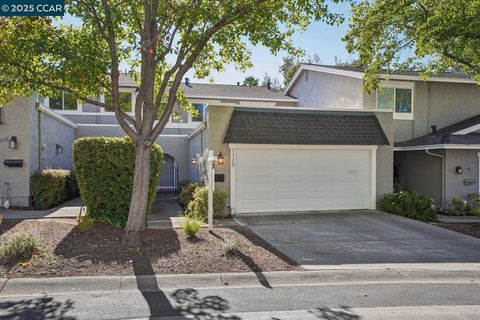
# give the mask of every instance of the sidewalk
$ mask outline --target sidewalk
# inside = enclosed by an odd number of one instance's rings
[[[378,269],[373,268],[341,269],[341,265],[335,269],[326,269],[319,271],[306,271],[230,273],[194,274],[170,275],[110,276],[85,277],[43,278],[16,278],[12,279],[0,278],[0,297],[10,296],[37,295],[65,293],[118,293],[136,291],[147,292],[183,288],[267,287],[268,288],[293,285],[354,284],[381,283],[416,283],[433,282],[476,283],[480,282],[480,264],[453,264],[449,266],[428,266],[416,268],[392,268]]]
[[[476,216],[452,216],[437,214],[437,219],[439,222],[446,223],[480,223],[480,217]]]
[[[52,218],[76,218],[80,212],[82,205],[82,199],[79,197],[66,202],[58,207],[46,210],[32,210],[0,209],[0,214],[2,214],[4,220],[11,219],[29,219]]]

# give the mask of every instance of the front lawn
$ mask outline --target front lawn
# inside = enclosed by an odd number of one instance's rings
[[[23,221],[4,221],[0,228],[0,242],[4,242],[6,238],[21,230],[30,232],[40,240],[41,249],[27,262],[10,264],[4,263],[0,264],[0,277],[56,277],[79,276],[119,275],[178,274],[226,272],[274,271],[301,270],[301,268],[247,229],[242,227],[222,228],[215,228],[213,234],[204,229],[200,230],[197,240],[189,240],[181,229],[145,230],[143,236],[143,245],[141,250],[126,249],[121,243],[125,230],[97,223],[89,229],[81,230],[75,227],[74,221],[60,220],[25,220]],[[222,243],[225,239],[238,242],[238,253],[233,256],[225,256]]]

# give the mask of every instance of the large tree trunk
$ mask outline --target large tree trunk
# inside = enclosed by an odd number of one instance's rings
[[[152,149],[150,143],[146,143],[143,141],[135,143],[135,165],[132,192],[132,196],[130,204],[129,214],[126,226],[127,235],[126,233],[127,246],[132,247],[139,247],[141,244],[140,232],[144,229],[145,223],[145,216],[147,208],[149,190],[150,174],[150,166]]]

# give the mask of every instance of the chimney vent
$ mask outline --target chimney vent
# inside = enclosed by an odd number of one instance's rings
[[[432,132],[432,134],[437,134],[437,125],[433,125],[431,126]]]
[[[185,85],[190,86],[190,80],[187,76],[185,79]]]
[[[270,90],[271,90],[271,82],[269,81],[267,81],[267,89]]]
[[[240,86],[240,82],[237,82],[237,86]]]

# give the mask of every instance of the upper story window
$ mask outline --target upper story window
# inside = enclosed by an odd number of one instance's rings
[[[192,122],[202,122],[204,119],[204,105],[202,104],[193,104],[193,107],[197,110],[197,114],[196,115],[192,115]]]
[[[129,113],[133,112],[136,98],[135,89],[121,88],[119,90],[119,105],[121,110],[127,113]],[[103,101],[101,97],[100,100],[101,101],[108,105],[112,105],[112,100],[111,95],[107,93],[103,95]],[[102,108],[103,113],[104,112],[113,112],[110,110],[105,110]]]
[[[395,86],[394,87],[384,86],[377,90],[377,102],[376,102],[378,110],[392,110],[394,113],[394,119],[413,120],[413,86],[410,85],[406,86],[399,87]]]
[[[125,112],[132,112],[133,108],[133,103],[132,95],[134,95],[130,92],[119,92],[119,101],[120,109]],[[112,100],[110,95],[105,95],[105,103],[110,105],[112,104]]]
[[[48,105],[50,109],[58,110],[71,111],[76,111],[79,109],[79,105],[78,101],[75,96],[67,92],[63,91],[58,91],[57,93],[48,97],[49,98],[44,100],[47,102],[48,100]]]

